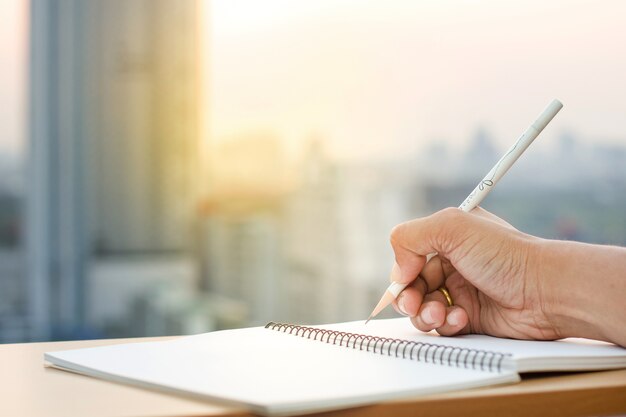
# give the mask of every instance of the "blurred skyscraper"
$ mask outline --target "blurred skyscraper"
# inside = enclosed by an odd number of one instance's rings
[[[211,169],[211,192],[205,199],[203,212],[204,222],[204,282],[205,288],[224,297],[243,301],[248,308],[250,323],[263,324],[282,316],[281,290],[284,286],[284,267],[283,232],[281,220],[289,185],[293,180],[289,174],[283,149],[279,140],[271,135],[262,134],[233,138],[213,147]]]
[[[193,196],[198,142],[197,121],[198,61],[196,0],[33,0],[31,5],[30,144],[27,238],[29,269],[30,319],[34,338],[45,338],[74,331],[89,324],[84,322],[90,300],[88,296],[88,272],[94,262],[107,256],[136,254],[189,253],[192,246]]]

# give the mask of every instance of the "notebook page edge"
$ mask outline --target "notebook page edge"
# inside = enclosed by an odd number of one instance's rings
[[[268,415],[268,407],[253,403],[248,403],[244,401],[236,399],[230,399],[222,396],[218,397],[214,397],[208,394],[179,389],[161,384],[124,376],[113,374],[92,368],[82,366],[65,360],[60,358],[46,352],[44,358],[52,368],[62,371],[121,384],[132,387],[138,387],[162,393],[179,395],[190,399],[208,401],[213,401],[221,405],[247,409],[259,414]]]

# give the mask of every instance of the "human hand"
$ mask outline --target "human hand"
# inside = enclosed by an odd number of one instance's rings
[[[396,256],[396,263],[392,271],[392,280],[403,283],[412,282],[400,294],[393,306],[402,314],[410,316],[414,326],[423,331],[437,330],[442,335],[477,333],[523,339],[554,339],[559,337],[558,331],[545,312],[543,289],[536,263],[531,260],[536,257],[538,238],[520,232],[498,217],[480,208],[476,208],[470,213],[451,208],[440,211],[428,217],[410,221],[394,227],[391,236],[391,243]],[[448,306],[444,295],[436,289],[443,285],[447,287],[454,302],[454,306]],[[434,252],[439,253],[426,264],[426,255]]]
[[[411,317],[413,324],[422,331],[435,330],[443,335],[481,333],[495,336],[523,339],[554,339],[566,337],[583,337],[609,341],[626,347],[626,279],[626,248],[537,238],[520,232],[498,217],[480,208],[475,208],[470,214],[451,207],[427,217],[410,221],[395,227],[391,234],[391,243],[397,259],[391,275],[392,282],[411,283],[400,294],[394,303],[396,310]],[[444,295],[436,289],[443,285],[447,287],[454,302],[454,306],[448,306]],[[439,254],[426,264],[426,256],[435,252]]]

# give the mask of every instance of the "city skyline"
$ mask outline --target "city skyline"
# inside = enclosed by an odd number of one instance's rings
[[[230,168],[222,172],[221,184],[199,217],[201,249],[193,258],[164,256],[129,256],[107,257],[90,261],[85,280],[89,283],[88,298],[93,300],[86,312],[89,326],[82,335],[90,337],[164,334],[168,332],[201,331],[228,326],[252,325],[279,317],[306,323],[357,319],[366,313],[379,295],[381,281],[387,275],[392,256],[387,237],[393,225],[458,203],[484,174],[481,163],[501,155],[494,138],[483,128],[467,140],[471,145],[462,152],[439,143],[416,164],[408,155],[402,160],[337,161],[324,150],[322,138],[311,140],[287,187],[275,191],[271,186],[286,170],[280,140],[261,134],[242,137],[225,147],[224,166],[247,167],[251,161],[257,164],[249,173]],[[602,144],[587,145],[570,134],[562,137],[559,148],[547,153],[530,151],[521,159],[484,204],[522,230],[545,237],[572,238],[603,243],[626,244],[626,219],[619,213],[626,203],[619,190],[626,190],[626,146],[607,148]],[[11,283],[11,276],[21,275],[19,251],[2,252],[5,306],[19,306],[21,279]],[[27,337],[16,326],[22,316],[4,315],[5,339],[16,340]],[[349,304],[335,296],[349,290],[352,295]],[[195,281],[195,263],[202,261],[200,281]],[[529,174],[555,174],[554,182]],[[598,181],[599,188],[585,189],[589,181]],[[599,209],[604,211],[601,219],[592,215]],[[272,170],[265,172],[262,167],[270,165]],[[602,165],[604,170],[588,171]],[[441,172],[452,174],[442,179]]]
[[[256,147],[259,154],[276,152],[280,153],[281,163],[288,166],[283,174],[287,175],[302,161],[312,140],[321,143],[329,159],[341,163],[353,163],[382,162],[396,159],[410,162],[410,160],[428,165],[428,158],[433,158],[433,166],[446,169],[440,165],[442,154],[452,163],[454,159],[467,157],[468,153],[476,152],[475,148],[477,137],[484,136],[490,150],[487,155],[492,157],[485,162],[494,163],[508,146],[503,146],[503,140],[494,135],[488,126],[478,125],[462,139],[459,147],[449,142],[433,139],[424,142],[418,151],[404,152],[389,156],[384,154],[370,157],[364,161],[345,159],[329,152],[329,139],[321,134],[308,135],[302,140],[303,148],[289,154],[283,137],[264,131],[251,131],[201,147],[205,154],[201,160],[206,166],[201,169],[207,179],[225,170],[235,174],[235,167],[229,163],[235,156],[238,163],[255,164],[258,175],[263,175],[263,158],[256,162],[253,155],[247,156],[245,152],[237,157],[232,151],[224,160],[224,150],[239,148],[238,141],[249,141],[250,146]],[[569,153],[583,151],[606,152],[626,150],[626,142],[602,142],[591,136],[584,136],[566,127],[550,140],[542,135],[531,147],[530,153],[522,158],[521,164],[540,165],[535,159],[557,154],[565,149]],[[25,157],[11,152],[4,152],[0,148],[0,191],[18,195],[24,190],[26,176],[24,170],[26,162]],[[569,171],[574,179],[580,170],[562,169],[562,177],[567,177]],[[452,175],[463,175],[458,166],[450,165]],[[595,156],[592,152],[584,156],[589,160]],[[478,170],[488,169],[488,163],[483,167],[477,166]],[[207,193],[214,184],[200,191]],[[422,170],[422,175],[429,176],[427,170]],[[228,188],[229,184],[217,185],[222,188]],[[600,160],[597,165],[603,165]],[[265,144],[270,148],[264,149]]]

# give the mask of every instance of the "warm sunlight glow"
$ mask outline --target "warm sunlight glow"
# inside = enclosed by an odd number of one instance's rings
[[[332,142],[331,151],[342,158],[387,156],[416,151],[436,138],[461,147],[478,127],[486,125],[502,147],[524,130],[524,124],[554,97],[562,99],[566,109],[542,142],[568,128],[614,142],[622,139],[626,128],[621,97],[626,94],[626,85],[618,81],[626,71],[626,59],[619,52],[626,43],[626,34],[623,30],[624,3],[614,1],[597,8],[584,1],[473,2],[455,1],[361,1],[353,0],[298,2],[282,0],[218,0],[211,2],[212,28],[211,34],[212,136],[217,141],[259,131],[272,131],[294,151],[314,133]]]

